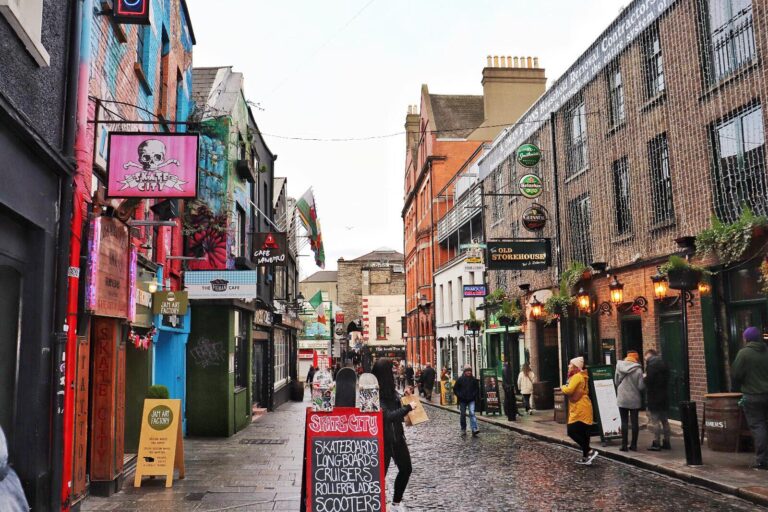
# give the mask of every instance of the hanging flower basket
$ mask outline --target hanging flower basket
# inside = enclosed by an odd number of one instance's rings
[[[479,320],[467,320],[464,325],[467,330],[472,331],[478,331],[480,330],[482,326],[482,322]]]
[[[510,316],[504,315],[502,315],[497,317],[497,322],[498,320],[499,324],[505,327],[511,326],[515,323],[514,319]]]
[[[680,290],[692,290],[697,288],[702,276],[702,272],[693,268],[689,268],[687,269],[676,269],[668,271],[668,276],[669,288]]]

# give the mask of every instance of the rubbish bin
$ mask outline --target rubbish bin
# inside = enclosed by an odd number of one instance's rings
[[[298,380],[293,380],[290,384],[290,396],[291,400],[295,402],[299,402],[303,401],[304,397],[304,392],[305,388],[304,383]]]
[[[554,404],[554,391],[553,384],[547,381],[533,383],[533,397],[535,410],[545,410],[552,409]]]
[[[554,399],[554,422],[561,424],[566,424],[568,415],[567,402],[567,398],[560,388],[556,388],[553,395]]]
[[[704,395],[705,401],[705,432],[708,448],[714,451],[723,452],[736,452],[739,446],[740,430],[746,423],[742,416],[743,412],[737,403],[743,394],[739,393],[713,393]]]

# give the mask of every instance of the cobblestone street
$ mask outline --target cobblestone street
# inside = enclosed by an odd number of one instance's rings
[[[754,511],[760,508],[745,501],[716,493],[600,457],[591,468],[574,465],[578,453],[573,449],[540,441],[485,423],[480,423],[481,435],[477,438],[459,436],[458,414],[429,407],[430,422],[406,430],[414,469],[404,501],[411,511],[494,511],[617,510],[627,507],[637,510],[658,511],[678,510],[693,511]],[[185,441],[187,476],[184,480],[176,480],[172,489],[162,488],[162,479],[146,480],[141,490],[132,488],[132,478],[128,478],[122,492],[110,498],[89,498],[80,510],[151,511],[298,510],[303,431],[303,413],[305,404],[288,403],[258,420],[245,430],[228,439],[191,439]],[[394,466],[386,482],[389,498],[396,473]]]

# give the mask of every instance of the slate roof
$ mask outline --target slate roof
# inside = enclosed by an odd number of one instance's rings
[[[404,255],[396,250],[390,249],[378,249],[376,250],[354,259],[351,261],[388,261],[392,262],[399,261],[404,261]]]
[[[336,282],[338,279],[338,271],[318,271],[301,281],[302,283],[313,282]]]
[[[202,107],[207,101],[211,90],[215,82],[216,77],[220,67],[205,67],[201,68],[193,68],[192,73],[192,87],[191,98],[198,106]]]
[[[438,138],[465,138],[484,122],[484,100],[482,95],[443,95],[429,94],[430,100]]]
[[[233,110],[242,94],[243,80],[243,73],[233,72],[231,65],[223,67],[193,68],[193,82],[192,99],[197,105],[197,110],[203,113],[203,119],[211,118],[230,114]]]

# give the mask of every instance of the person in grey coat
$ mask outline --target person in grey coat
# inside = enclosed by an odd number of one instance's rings
[[[0,512],[29,512],[29,507],[19,479],[15,472],[10,466],[8,462],[8,452],[5,435],[0,426]]]
[[[617,362],[614,380],[617,390],[617,399],[621,420],[622,440],[621,451],[631,450],[636,451],[639,431],[638,414],[642,404],[642,392],[645,388],[642,368],[639,362],[639,354],[635,351],[629,351],[625,359]],[[632,434],[631,442],[628,447],[628,421],[631,416]]]

